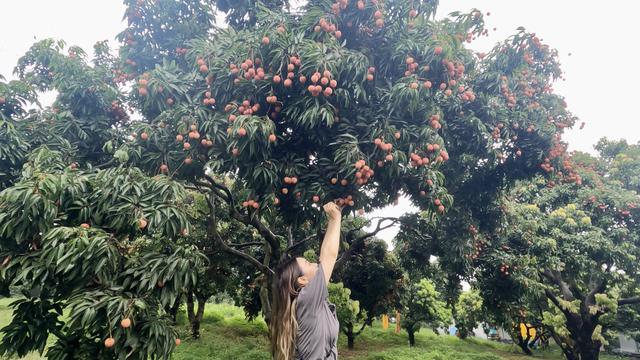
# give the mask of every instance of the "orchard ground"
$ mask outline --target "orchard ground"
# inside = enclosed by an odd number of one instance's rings
[[[452,336],[443,335],[437,336],[432,331],[424,329],[416,334],[416,346],[410,349],[407,344],[407,335],[404,330],[399,334],[395,334],[393,324],[386,330],[382,329],[379,323],[375,323],[373,328],[368,328],[356,339],[355,350],[350,351],[346,347],[346,336],[339,336],[339,353],[341,359],[353,360],[357,359],[370,360],[446,360],[450,359],[463,360],[522,360],[531,358],[520,353],[516,346],[490,341],[474,339],[462,340]],[[226,304],[207,304],[202,327],[202,337],[198,340],[189,339],[188,324],[184,311],[180,312],[178,329],[184,341],[174,354],[173,359],[182,360],[210,359],[215,360],[269,360],[267,330],[264,320],[247,321],[240,308]],[[2,298],[0,302],[0,327],[9,323],[11,318],[11,310],[8,306],[12,299]],[[545,359],[562,359],[561,353],[553,350],[543,352],[537,351],[532,358]],[[600,358],[605,360],[624,359],[620,357],[604,355]],[[33,360],[45,359],[35,354],[22,359]]]

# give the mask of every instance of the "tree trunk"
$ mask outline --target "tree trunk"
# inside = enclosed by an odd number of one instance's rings
[[[351,323],[347,324],[347,329],[346,333],[348,341],[348,349],[354,350],[354,345],[355,335],[353,329],[353,325],[354,324]]]
[[[580,360],[598,360],[600,351],[599,341],[593,341],[589,344],[584,344],[580,352]]]
[[[470,334],[470,331],[467,330],[466,326],[465,326],[461,324],[454,324],[457,329],[458,334],[459,338],[463,340],[467,338]]]
[[[171,317],[173,325],[177,325],[177,314],[181,304],[182,296],[183,295],[179,295],[176,299],[174,303],[168,311]]]
[[[551,330],[550,333],[555,342],[561,349],[564,355],[567,360],[579,360],[578,355],[574,353],[572,347],[566,342],[570,341],[568,339],[566,340],[556,333],[555,331]]]
[[[408,334],[409,338],[409,346],[411,347],[415,346],[415,335],[414,330],[410,329],[407,329]]]
[[[187,293],[186,302],[186,307],[189,323],[191,324],[193,323],[195,319],[194,306],[194,300],[193,293],[190,289]]]
[[[203,296],[197,298],[198,305],[197,312],[194,316],[192,322],[191,320],[192,336],[195,340],[200,337],[200,332],[199,332],[204,313],[205,308],[207,299]],[[193,310],[193,304],[192,306],[192,312]]]
[[[520,336],[518,336],[518,344],[519,346],[526,355],[533,355],[531,350],[528,345],[528,341]]]
[[[578,338],[574,338],[575,342],[575,348],[574,352],[580,355],[580,360],[598,360],[600,351],[601,341],[592,339],[592,335],[595,327],[590,321],[587,326],[583,326],[580,332],[574,332],[569,331],[573,334],[579,334]]]
[[[567,322],[567,328],[569,331],[572,342],[570,343],[571,347],[571,351],[575,358],[582,360],[598,360],[601,346],[601,342],[592,338],[597,323],[591,315],[585,311],[580,314],[574,315],[576,317]]]
[[[272,276],[265,274],[259,282],[260,286],[259,295],[261,303],[261,306],[264,318],[268,327],[270,325],[271,317],[271,288],[270,284],[272,283]]]

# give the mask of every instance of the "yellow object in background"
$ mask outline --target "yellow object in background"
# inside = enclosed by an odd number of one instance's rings
[[[534,339],[536,335],[536,329],[530,324],[528,324],[520,323],[520,331],[522,338],[526,339],[528,334],[530,339]]]
[[[389,319],[387,315],[386,314],[382,316],[382,328],[385,330],[387,330],[389,325]]]

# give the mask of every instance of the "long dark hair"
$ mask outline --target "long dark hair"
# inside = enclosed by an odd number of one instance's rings
[[[271,349],[272,355],[275,360],[288,360],[294,357],[296,333],[297,333],[296,306],[297,297],[301,287],[297,280],[303,273],[299,266],[295,257],[289,257],[279,265],[275,272],[275,277],[273,285],[272,314],[270,323],[271,341]]]

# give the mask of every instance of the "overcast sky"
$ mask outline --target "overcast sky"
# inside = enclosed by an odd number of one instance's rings
[[[519,25],[535,33],[552,47],[558,49],[567,80],[558,82],[555,86],[556,92],[565,96],[571,111],[587,124],[583,130],[571,130],[564,137],[572,149],[592,152],[594,144],[603,136],[614,139],[625,138],[631,142],[640,140],[640,127],[637,113],[631,109],[638,104],[634,99],[640,83],[640,72],[635,69],[640,51],[634,26],[640,5],[628,0],[611,0],[606,2],[541,0],[534,1],[494,0],[440,0],[438,18],[456,10],[467,11],[474,7],[492,14],[486,18],[489,29],[498,29],[470,45],[474,50],[487,52],[495,43],[514,33]],[[50,37],[65,40],[68,45],[78,45],[90,53],[95,41],[108,40],[116,47],[114,36],[126,26],[122,19],[125,7],[120,0],[0,0],[2,4],[2,16],[0,24],[0,74],[10,79],[17,60],[35,41]],[[388,216],[412,210],[406,199],[401,199],[399,206],[378,211],[370,216]],[[391,229],[380,234],[389,241],[397,230]]]

